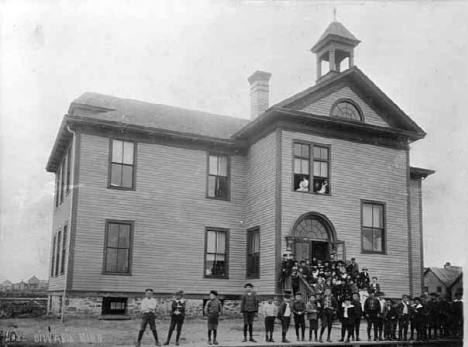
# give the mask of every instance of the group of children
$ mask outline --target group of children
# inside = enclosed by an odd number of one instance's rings
[[[240,302],[240,308],[244,321],[243,333],[244,337],[243,342],[257,342],[253,337],[253,327],[254,319],[260,310],[264,318],[265,330],[265,341],[274,343],[273,336],[276,318],[280,320],[282,337],[281,342],[288,343],[287,334],[293,318],[297,341],[305,341],[306,321],[309,327],[309,341],[322,342],[325,331],[327,329],[327,342],[331,342],[332,322],[338,317],[341,322],[341,342],[360,341],[360,323],[364,317],[367,322],[367,335],[369,342],[373,331],[373,341],[407,341],[410,332],[409,339],[421,341],[443,337],[461,337],[463,333],[463,308],[462,293],[457,293],[455,300],[450,303],[435,293],[412,298],[404,294],[400,300],[385,299],[376,280],[368,281],[363,288],[368,294],[362,305],[362,290],[341,295],[339,301],[333,293],[333,287],[324,285],[319,275],[317,282],[311,287],[312,291],[308,293],[308,299],[303,300],[301,292],[297,291],[294,296],[286,295],[278,307],[273,297],[268,297],[266,302],[260,307],[260,301],[250,282],[246,284]],[[152,297],[153,293],[152,289],[147,289],[141,304],[142,321],[136,346],[140,346],[140,342],[147,325],[149,324],[157,345],[160,346],[155,324],[156,300]],[[217,345],[217,330],[219,317],[222,313],[222,305],[215,290],[211,290],[210,297],[204,307],[204,313],[208,319],[208,345]],[[183,297],[183,291],[179,290],[175,294],[171,307],[171,320],[165,345],[169,344],[174,330],[176,330],[176,345],[178,345],[185,316],[185,301]],[[319,319],[321,323],[319,335]]]

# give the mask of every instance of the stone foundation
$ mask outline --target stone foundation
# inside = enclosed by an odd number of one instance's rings
[[[89,296],[83,297],[71,296],[67,296],[65,303],[65,316],[70,317],[100,317],[102,313],[103,296]],[[189,318],[203,317],[203,306],[206,300],[202,299],[190,298],[186,300],[186,317]],[[220,300],[223,304],[223,316],[227,318],[234,318],[241,317],[240,308],[240,300],[227,300]],[[172,298],[159,298],[155,295],[154,297],[157,301],[156,317],[160,319],[170,318]],[[143,297],[127,297],[127,303],[125,315],[135,318],[140,315],[140,304]],[[56,294],[50,294],[49,299],[51,302],[49,314],[61,315],[61,301],[62,295]],[[125,296],[118,296],[121,298],[125,298]]]

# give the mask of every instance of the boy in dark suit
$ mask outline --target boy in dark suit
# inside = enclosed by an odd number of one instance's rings
[[[373,325],[374,331],[374,341],[378,341],[378,333],[377,328],[378,320],[380,316],[381,309],[379,300],[375,296],[375,291],[369,288],[369,296],[366,300],[364,306],[364,311],[367,321],[367,328],[368,340],[371,341],[371,331]]]
[[[321,314],[320,312],[321,324],[321,329],[319,342],[323,342],[322,337],[326,327],[328,329],[327,334],[327,342],[332,342],[330,337],[331,333],[331,330],[335,313],[338,307],[338,303],[331,293],[331,289],[326,287],[323,298],[320,300]]]
[[[408,328],[410,315],[411,311],[411,307],[408,296],[407,295],[403,295],[400,304],[399,302],[397,306],[398,324],[398,340],[401,341],[407,341]]]
[[[182,328],[184,322],[185,314],[185,309],[186,305],[185,301],[182,297],[184,293],[183,290],[178,290],[175,294],[175,298],[172,302],[171,309],[171,320],[169,329],[167,339],[164,345],[169,345],[172,334],[177,325],[176,342],[176,346],[178,346]]]
[[[294,313],[294,318],[296,334],[297,341],[304,341],[305,335],[305,318],[306,306],[303,300],[302,299],[302,295],[298,292],[296,295],[296,299],[293,303],[291,308],[293,315]],[[301,337],[299,334],[299,328],[301,331]]]
[[[219,293],[215,290],[210,291],[210,300],[208,300],[205,306],[204,311],[205,314],[208,318],[208,344],[210,345],[212,344],[211,340],[211,336],[213,333],[213,344],[216,345],[218,344],[217,339],[217,330],[219,319],[219,317],[222,313],[222,307],[221,302],[217,298]]]
[[[339,311],[340,319],[342,323],[341,334],[341,338],[338,342],[343,342],[345,337],[347,331],[347,338],[345,343],[349,343],[352,335],[353,337],[355,318],[356,320],[356,311],[354,306],[349,297],[346,297]]]
[[[244,318],[244,337],[243,342],[247,342],[247,329],[249,332],[250,342],[257,342],[253,338],[253,321],[258,312],[259,301],[257,297],[256,293],[253,292],[253,286],[250,282],[244,285],[245,292],[241,298],[240,308]]]
[[[282,324],[282,342],[285,343],[289,343],[290,341],[286,339],[286,337],[289,327],[292,313],[289,296],[285,296],[281,305],[279,309],[278,316]]]
[[[359,294],[355,293],[354,292],[352,303],[354,307],[355,313],[354,328],[355,338],[356,336],[356,341],[360,341],[359,335],[360,331],[360,327],[361,319],[363,315],[363,311],[362,306],[360,300]]]

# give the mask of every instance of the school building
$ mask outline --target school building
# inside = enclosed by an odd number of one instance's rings
[[[425,137],[426,133],[354,64],[354,49],[361,42],[339,22],[333,21],[310,51],[316,56],[316,82],[313,86],[274,105],[269,106],[269,72],[257,71],[250,76],[251,120],[237,118],[93,93],[85,93],[72,102],[62,122],[46,167],[56,178],[49,285],[49,311],[69,315],[133,314],[145,288],[152,288],[163,304],[177,288],[185,289],[189,314],[201,314],[201,304],[211,289],[218,290],[228,310],[236,311],[236,304],[246,282],[252,282],[260,295],[280,294],[279,277],[282,254],[291,250],[299,260],[314,256],[325,260],[333,251],[339,260],[355,257],[377,277],[388,296],[421,294],[423,284],[422,180],[435,171],[410,166],[410,144]]]

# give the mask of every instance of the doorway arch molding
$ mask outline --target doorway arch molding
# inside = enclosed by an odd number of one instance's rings
[[[293,239],[307,239],[312,240],[323,241],[333,243],[337,241],[336,232],[334,227],[331,221],[324,215],[320,213],[316,212],[307,212],[300,216],[295,222],[291,230],[290,234]]]

